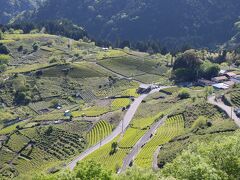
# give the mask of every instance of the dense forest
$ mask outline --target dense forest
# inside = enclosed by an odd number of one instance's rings
[[[152,0],[129,1],[125,0],[96,1],[92,0],[87,1],[65,0],[27,0],[7,1],[1,0],[0,15],[0,24],[30,22],[41,22],[47,20],[51,20],[67,19],[84,28],[88,33],[90,37],[96,41],[99,46],[110,46],[123,48],[127,46],[141,51],[154,52],[160,52],[165,53],[169,51],[183,51],[190,48],[208,48],[215,49],[220,45],[224,44],[224,47],[232,47],[238,44],[238,37],[236,34],[236,29],[233,24],[238,21],[240,2],[236,0],[225,1],[223,0],[184,0],[180,1],[176,0],[171,1],[163,0],[156,1]],[[232,41],[228,42],[229,38]]]
[[[215,45],[222,43],[229,39],[234,33],[233,24],[237,21],[239,14],[240,2],[236,0],[231,0],[227,1],[223,0],[174,0],[170,1],[166,0],[161,0],[157,1],[151,0],[142,0],[138,1],[132,0],[124,0],[96,1],[92,0],[88,1],[64,0],[49,0],[39,9],[37,13],[32,16],[32,20],[54,19],[65,18],[72,20],[75,23],[82,25],[89,33],[91,35],[97,39],[115,41],[119,39],[124,40],[138,41],[141,40],[160,40],[164,46],[175,48],[181,45],[190,45],[194,47],[215,47]]]

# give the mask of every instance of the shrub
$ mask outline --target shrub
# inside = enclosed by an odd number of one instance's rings
[[[240,65],[240,60],[236,60],[235,65],[239,67]]]
[[[180,99],[185,99],[190,98],[190,94],[188,89],[184,88],[180,90],[178,96]]]
[[[6,46],[1,43],[0,44],[0,54],[9,54],[10,52],[8,48]]]
[[[29,103],[31,99],[29,99],[31,98],[27,96],[25,92],[17,92],[15,95],[15,100],[14,98],[15,103],[19,105],[20,104],[21,104],[25,105]]]
[[[206,179],[239,179],[240,175],[239,167],[240,168],[239,162],[240,152],[239,150],[240,146],[240,133],[238,132],[231,136],[221,136],[215,137],[211,142],[207,141],[203,143],[199,142],[194,143],[179,155],[177,157],[173,162],[167,164],[162,171],[163,175],[166,177],[172,177],[178,179],[193,179],[197,180]]]
[[[8,55],[3,55],[5,54],[1,55],[0,56],[0,65],[7,64],[8,64],[9,60],[10,60],[10,56]]]
[[[6,71],[7,67],[7,65],[5,64],[1,65],[0,66],[0,72],[2,72]]]
[[[4,39],[3,38],[3,33],[0,29],[0,40]]]
[[[23,34],[24,33],[23,30],[19,29],[18,30],[14,30],[14,34]]]
[[[38,50],[39,46],[40,45],[36,42],[34,42],[32,46],[33,50],[36,51]]]
[[[173,70],[176,80],[187,81],[195,80],[197,78],[200,67],[202,63],[197,53],[193,50],[188,50],[179,56],[174,63]]]
[[[118,150],[118,143],[117,142],[113,142],[111,148],[112,146],[112,148],[109,154],[111,155],[115,154]]]
[[[25,48],[23,51],[23,54],[27,54],[28,52],[27,48],[26,50]]]
[[[57,62],[57,58],[55,57],[51,57],[49,63],[56,63]]]
[[[60,102],[56,99],[53,99],[50,103],[52,108],[56,107],[59,103]]]
[[[203,116],[201,116],[193,123],[192,128],[192,129],[203,128],[207,125],[207,121],[205,117]]]
[[[39,33],[39,30],[38,29],[34,29],[30,31],[30,34],[35,34]]]
[[[17,52],[19,52],[23,51],[23,47],[24,46],[20,45],[17,50],[19,51]]]

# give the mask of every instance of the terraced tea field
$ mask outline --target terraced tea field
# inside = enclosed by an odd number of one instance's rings
[[[7,147],[15,152],[19,152],[24,146],[28,144],[30,140],[29,139],[25,137],[20,134],[16,134],[16,133],[12,135],[11,135],[10,139],[7,143],[6,145]]]
[[[240,90],[236,91],[235,91],[231,93],[231,98],[232,104],[233,102],[236,107],[240,107]]]
[[[145,118],[135,118],[131,123],[131,127],[139,129],[145,129],[150,127],[155,121],[160,119],[163,115],[163,113],[159,113],[154,116],[151,115]]]
[[[149,74],[160,75],[160,76],[166,73],[168,69],[164,64],[160,64],[164,62],[157,60],[152,60],[144,58],[140,58],[133,56],[126,56],[122,57],[113,58],[102,60],[98,62],[100,65],[112,70],[113,71],[117,73],[121,74],[128,77],[132,77],[139,76],[143,75],[147,73]]]
[[[128,128],[121,140],[120,139],[119,146],[121,148],[132,148],[137,142],[146,132],[146,130],[143,130],[135,128]]]
[[[19,173],[26,173],[26,169],[28,169],[28,173],[38,173],[45,169],[45,168],[55,164],[59,161],[58,160],[56,157],[52,156],[46,152],[34,146],[32,148],[31,146],[24,151],[23,151],[19,157],[13,161],[13,162]]]
[[[133,96],[137,97],[139,95],[136,92],[139,86],[139,83],[132,81],[124,79],[119,79],[121,80],[118,80],[113,84],[110,86],[105,84],[103,87],[101,84],[101,88],[95,89],[93,89],[94,94],[99,97],[103,97],[118,96]]]
[[[140,167],[145,168],[150,168],[152,167],[153,157],[154,152],[156,151],[159,146],[164,144],[168,142],[173,138],[183,133],[184,129],[184,120],[182,115],[177,115],[166,120],[166,121],[163,126],[158,129],[156,133],[150,141],[143,147],[138,155],[134,161],[134,165],[135,164]]]
[[[90,148],[93,145],[97,144],[101,140],[108,136],[112,131],[112,125],[109,123],[103,120],[101,121],[99,121],[91,130],[87,135],[88,145]]]
[[[122,165],[124,157],[126,156],[129,151],[128,149],[123,149],[119,148],[116,153],[115,153],[112,155],[110,155],[110,153],[112,149],[112,143],[117,141],[119,137],[116,138],[111,142],[103,146],[99,149],[94,152],[85,158],[83,161],[88,161],[92,160],[100,163],[106,168],[113,171],[113,172],[117,172],[118,168],[120,168]]]

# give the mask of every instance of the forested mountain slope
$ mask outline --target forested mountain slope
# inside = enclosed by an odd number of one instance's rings
[[[210,47],[228,40],[234,33],[233,26],[237,20],[239,15],[240,1],[236,0],[178,0],[137,0],[101,0],[97,1],[93,0],[83,0],[79,1],[75,0],[48,0],[46,4],[39,9],[38,13],[33,15],[32,19],[38,20],[51,19],[68,18],[74,22],[84,26],[90,34],[99,39],[116,40],[116,39],[127,40],[143,40],[156,39],[161,40],[164,44],[173,46],[181,44],[190,44],[199,47],[207,46]]]
[[[44,0],[0,0],[0,24],[4,24],[9,22],[12,18],[25,11],[33,9],[37,7],[40,1],[41,2]]]

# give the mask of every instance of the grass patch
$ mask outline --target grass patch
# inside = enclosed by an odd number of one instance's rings
[[[111,105],[112,109],[116,109],[116,110],[120,109],[124,107],[126,107],[130,105],[132,101],[128,98],[120,98],[113,100],[113,101]]]

